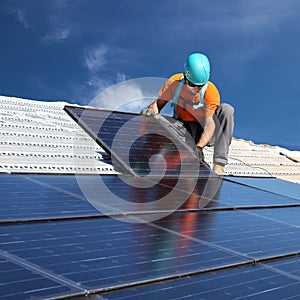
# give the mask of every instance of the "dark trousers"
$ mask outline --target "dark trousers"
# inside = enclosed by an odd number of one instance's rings
[[[213,117],[216,126],[214,135],[210,142],[209,142],[208,146],[214,146],[214,152],[213,159],[214,163],[219,163],[225,165],[227,164],[228,160],[229,147],[231,143],[233,133],[234,123],[234,110],[232,106],[223,102],[217,109]],[[196,144],[197,144],[203,132],[203,128],[204,124],[201,124],[197,122],[188,122],[180,120],[183,124],[186,129],[189,133]]]

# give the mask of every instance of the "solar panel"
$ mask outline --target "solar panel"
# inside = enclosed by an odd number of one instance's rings
[[[54,190],[72,195],[79,199],[86,199],[92,190],[95,195],[105,195],[107,189],[119,198],[126,200],[126,202],[112,202],[108,196],[107,201],[102,197],[100,202],[107,204],[107,213],[109,213],[108,209],[111,208],[111,213],[125,213],[157,211],[161,209],[168,210],[177,209],[184,209],[188,210],[201,208],[212,209],[224,209],[276,207],[287,207],[300,206],[300,202],[296,199],[271,193],[241,184],[236,184],[230,180],[218,178],[199,178],[196,183],[194,189],[184,188],[183,183],[180,190],[176,185],[177,181],[173,178],[165,179],[158,183],[145,188],[140,188],[134,184],[137,179],[129,177],[125,182],[118,176],[85,176],[45,175],[27,175],[24,179],[45,186]],[[163,206],[147,205],[156,200],[157,195],[164,196],[168,195],[174,188],[176,192],[164,199]],[[88,190],[88,195],[85,195],[80,188],[81,184],[85,186],[85,191]],[[138,210],[131,203],[140,203]],[[32,189],[32,183],[28,183],[29,185],[28,191]],[[189,183],[189,179],[185,179],[186,185]],[[7,189],[5,193],[10,193]],[[182,202],[182,197],[186,200]],[[211,192],[209,187],[211,185]],[[203,203],[207,200],[205,205]]]
[[[73,294],[83,293],[82,289],[67,285],[57,278],[43,275],[39,270],[35,268],[25,267],[11,261],[9,257],[7,259],[0,250],[0,299],[46,299],[58,297],[69,296]]]
[[[300,217],[299,219],[300,211],[300,207],[296,207],[290,208],[291,207],[288,207],[284,208],[280,208],[269,210],[254,210],[250,212],[260,217],[280,223],[289,225],[295,227],[300,227]]]
[[[192,191],[176,186],[178,178],[168,177],[155,182],[150,178],[151,185],[145,188],[133,184],[138,179],[134,176],[127,175],[127,181],[123,181],[124,177],[116,176],[79,176],[103,203],[110,204],[112,218],[107,218],[87,201],[76,176],[38,175],[0,175],[0,187],[3,197],[1,202],[0,251],[1,257],[5,263],[0,270],[4,299],[16,299],[25,291],[40,298],[77,296],[84,295],[87,291],[101,295],[108,299],[114,299],[118,296],[129,295],[138,297],[142,294],[153,296],[152,289],[159,295],[178,295],[179,299],[190,294],[195,297],[208,297],[215,298],[236,295],[241,298],[280,295],[285,292],[296,297],[299,286],[297,256],[300,252],[299,222],[298,218],[300,207],[297,199],[276,194],[219,178],[219,191],[214,190],[216,181],[211,185],[215,196],[204,208],[200,205],[203,195],[209,193],[208,178],[200,176]],[[159,206],[154,205],[155,195],[167,196],[174,188],[176,192]],[[125,201],[120,207],[111,194],[105,194],[106,188]],[[178,207],[177,212],[171,214],[174,204],[179,203],[182,195],[187,200]],[[144,224],[144,215],[154,218],[153,222]],[[294,257],[294,265],[282,257]],[[15,269],[19,274],[15,281],[11,280]],[[15,224],[8,222],[12,217],[20,221]],[[185,183],[194,182],[192,178],[185,177]],[[138,203],[141,209],[134,211],[134,204]],[[33,290],[33,284],[39,285],[42,289]],[[167,216],[156,212],[168,211]],[[129,222],[133,214],[136,222]],[[270,290],[274,284],[278,291]],[[133,286],[136,290],[128,290],[128,286]],[[139,285],[149,285],[144,287],[140,290]],[[30,222],[22,222],[25,217]],[[115,216],[114,211],[122,212]],[[3,217],[8,212],[8,217]]]
[[[184,236],[179,236],[170,232],[146,224],[126,223],[108,218],[103,219],[30,224],[1,226],[0,231],[1,241],[0,246],[2,250],[8,252],[22,260],[41,268],[56,276],[75,283],[83,288],[102,290],[125,286],[133,284],[150,282],[156,280],[181,276],[186,274],[220,268],[230,265],[242,265],[248,262],[246,258],[207,245],[198,241],[194,241]]]
[[[210,178],[212,189],[211,193],[207,188],[208,178],[199,178],[193,190],[189,189],[189,178],[182,182],[180,188],[176,186],[177,180],[173,178],[168,178],[146,188],[135,187],[135,178],[129,177],[126,182],[117,176],[93,176],[35,175],[18,176],[14,175],[3,175],[0,189],[3,199],[0,203],[0,219],[1,223],[18,222],[29,220],[46,220],[52,218],[70,218],[107,215],[113,216],[118,215],[142,214],[162,211],[168,214],[176,210],[189,211],[203,209],[213,210],[224,209],[275,207],[292,207],[300,205],[298,200],[237,184],[226,180],[215,182],[216,178]],[[84,181],[85,190],[81,190],[78,180]],[[125,201],[112,201],[111,192],[117,198]],[[160,202],[156,202],[158,196],[164,199]],[[219,186],[219,190],[214,189]]]
[[[141,214],[157,212],[161,211],[167,214],[171,213],[175,210],[197,210],[203,207],[211,209],[216,208],[228,207],[228,205],[224,204],[218,200],[218,194],[216,190],[209,191],[206,187],[207,186],[208,178],[200,178],[195,181],[189,178],[182,179],[179,185],[177,178],[166,178],[161,180],[157,183],[150,182],[146,187],[136,186],[137,178],[130,176],[123,182],[124,177],[114,176],[100,176],[78,175],[74,176],[56,175],[45,175],[41,176],[37,175],[15,176],[9,175],[10,180],[6,180],[12,185],[3,185],[2,191],[4,195],[8,195],[0,204],[0,209],[3,213],[3,222],[14,221],[23,221],[30,218],[36,220],[54,218],[80,217],[89,216],[106,215],[113,216],[118,215]],[[13,183],[21,182],[23,187],[19,190],[22,197],[14,198],[15,189]],[[213,187],[220,186],[219,178],[209,178],[212,183]],[[27,196],[24,189],[33,194]],[[36,197],[40,197],[38,202]]]
[[[0,208],[0,222],[4,223],[10,221],[18,222],[19,221],[65,217],[84,216],[94,215],[99,213],[90,203],[86,201],[82,194],[68,193],[67,190],[59,189],[49,185],[43,185],[22,176],[12,175],[1,175],[0,188],[1,195]],[[65,180],[67,177],[60,177],[60,180]],[[70,185],[70,191],[72,188]]]
[[[242,184],[237,184],[235,183],[235,179],[231,179],[225,178],[222,183],[222,187],[220,190],[219,198],[223,203],[235,208],[248,207],[262,207],[291,206],[299,206],[300,202],[300,199],[295,198],[287,196],[283,191],[281,194],[275,194],[264,189],[259,189],[251,185],[246,184],[248,181],[244,180]],[[261,185],[268,184],[268,179],[261,179]],[[239,179],[236,180],[239,183]],[[279,182],[280,185],[280,179]]]
[[[228,178],[228,180],[249,186],[259,189],[282,195],[288,197],[294,198],[300,200],[299,184],[276,178],[266,178],[244,177],[231,177],[233,178]]]
[[[272,268],[272,270],[277,271],[288,276],[293,277],[298,280],[300,280],[300,257],[294,257],[285,259],[281,260],[278,260],[271,262],[266,263],[265,265],[268,267]]]
[[[198,177],[199,173],[206,176],[210,176],[209,167],[204,163],[200,163],[194,151],[195,145],[190,136],[184,134],[174,119],[165,117],[159,115],[152,117],[145,117],[141,115],[72,106],[66,106],[64,110],[94,139],[107,153],[111,154],[114,166],[119,170],[135,176],[175,176]]]
[[[227,299],[298,299],[300,296],[300,284],[299,279],[292,278],[286,274],[280,273],[275,270],[271,270],[262,266],[247,266],[223,271],[191,276],[179,279],[139,287],[129,288],[125,290],[106,293],[103,294],[103,297],[108,300],[119,299],[129,299],[133,300],[138,299],[150,300],[155,299]]]
[[[213,211],[191,212],[184,215],[173,215],[171,220],[166,219],[157,221],[157,226],[165,228],[169,231],[179,233],[179,228],[183,227],[185,217],[191,220],[184,226],[185,230],[185,235],[191,236],[195,240],[203,241],[235,254],[244,256],[257,261],[259,260],[280,257],[284,255],[294,255],[300,253],[300,242],[299,227],[292,224],[279,221],[284,210],[288,210],[288,207],[283,209],[263,209],[252,211],[253,210],[233,211]],[[263,215],[270,212],[274,213],[273,218],[268,218]],[[285,211],[285,218],[288,218],[288,211]],[[293,210],[298,210],[298,208],[293,208]]]

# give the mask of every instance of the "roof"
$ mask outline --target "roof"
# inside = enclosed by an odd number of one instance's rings
[[[0,97],[0,155],[0,187],[1,191],[0,212],[0,299],[85,299],[89,298],[108,299],[286,299],[300,298],[300,257],[299,223],[300,203],[300,186],[296,183],[299,173],[299,164],[280,148],[254,144],[250,142],[234,139],[230,151],[230,163],[225,177],[211,176],[175,178],[145,179],[118,173],[112,166],[111,162],[99,144],[91,139],[63,110],[64,102],[52,103],[5,97]],[[206,160],[211,163],[211,149],[205,149]],[[252,165],[246,168],[245,163]]]
[[[67,102],[48,102],[0,96],[0,171],[11,173],[26,173],[30,172],[43,173],[74,174],[78,173],[93,174],[113,174],[114,170],[111,164],[106,160],[107,156],[102,148],[95,142],[62,110]],[[257,145],[252,142],[234,138],[230,147],[229,162],[226,168],[227,175],[242,176],[250,176],[275,177],[295,182],[300,182],[300,152],[267,145]],[[211,167],[212,159],[213,148],[205,147],[205,159]],[[76,152],[76,166],[74,166],[74,152]]]

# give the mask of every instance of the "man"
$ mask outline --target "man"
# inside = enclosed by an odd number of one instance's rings
[[[233,132],[234,120],[233,121],[234,109],[230,104],[220,103],[220,95],[215,85],[209,81],[210,73],[210,64],[208,59],[203,53],[194,53],[189,55],[184,66],[184,73],[176,74],[170,77],[159,92],[159,97],[146,109],[142,110],[142,114],[148,116],[158,114],[161,110],[168,102],[172,102],[174,107],[174,118],[182,122],[187,131],[190,133],[196,145],[196,150],[200,160],[204,160],[204,156],[202,150],[207,145],[211,146],[214,145],[213,166],[213,171],[217,174],[221,176],[225,175],[225,166],[228,161],[228,154]]]

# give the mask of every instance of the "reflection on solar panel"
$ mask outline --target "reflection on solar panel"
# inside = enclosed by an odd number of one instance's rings
[[[90,134],[103,149],[112,156],[115,167],[124,172],[134,175],[145,176],[179,176],[198,177],[200,172],[207,176],[209,175],[209,167],[205,164],[200,164],[193,150],[195,147],[191,137],[186,135],[179,137],[180,130],[172,118],[167,119],[159,115],[154,117],[145,117],[141,115],[87,108],[67,106],[64,109],[86,132]]]
[[[183,179],[179,188],[177,178],[170,178],[162,179],[159,183],[150,185],[145,188],[135,187],[136,177],[128,177],[126,183],[119,176],[91,176],[85,175],[81,176],[47,175],[21,175],[17,176],[3,175],[3,183],[0,188],[3,199],[0,203],[0,224],[9,222],[18,223],[32,220],[63,219],[70,219],[103,216],[103,211],[108,215],[112,216],[135,214],[141,214],[157,212],[164,212],[168,214],[176,210],[198,210],[200,206],[207,209],[228,207],[227,203],[219,202],[218,192],[213,188],[222,184],[221,178],[210,178],[210,184],[214,185],[210,191],[207,187],[208,178],[198,178],[196,184],[189,178]],[[112,194],[118,198],[125,201],[112,201]],[[85,186],[85,194],[79,187],[78,182]],[[156,201],[159,196],[163,201]],[[86,193],[90,201],[86,201]]]

